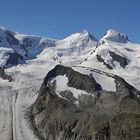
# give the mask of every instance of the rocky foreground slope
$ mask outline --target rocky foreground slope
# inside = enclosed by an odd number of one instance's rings
[[[62,40],[50,39],[45,37],[41,37],[13,32],[3,28],[0,28],[0,140],[139,140],[140,138],[140,45],[133,43],[129,40],[127,35],[118,32],[114,30],[108,30],[102,38],[98,40],[85,30],[79,33],[73,34]]]
[[[115,75],[106,74],[106,76],[109,76],[114,79],[114,83],[117,91],[108,91],[104,90],[100,84],[95,80],[94,75],[97,71],[92,70],[90,71],[92,75],[85,75],[78,72],[69,67],[58,65],[49,72],[45,78],[43,83],[40,89],[38,98],[33,106],[32,115],[33,113],[33,123],[37,131],[39,136],[46,140],[136,140],[140,139],[140,92],[130,85],[123,79]],[[59,91],[59,85],[63,87],[63,80],[67,79],[67,85],[68,87],[61,91]],[[79,92],[78,96],[74,95]],[[104,73],[98,72],[102,75]]]

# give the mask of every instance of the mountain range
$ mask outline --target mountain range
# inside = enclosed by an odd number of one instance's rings
[[[4,28],[0,28],[0,140],[139,140],[140,138],[140,45],[131,41],[127,35],[111,29],[106,32],[101,39],[97,40],[92,34],[85,30],[78,33],[75,33],[62,40],[52,39],[50,38],[24,34],[10,31]]]

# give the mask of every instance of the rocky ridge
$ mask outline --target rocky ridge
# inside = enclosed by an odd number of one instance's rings
[[[116,92],[106,91],[105,90],[101,91],[101,85],[95,81],[94,76],[81,74],[68,67],[58,65],[47,74],[42,85],[40,89],[39,95],[34,105],[32,111],[34,123],[39,135],[45,140],[92,140],[125,140],[123,139],[131,140],[135,140],[140,138],[140,131],[139,127],[140,125],[139,121],[140,117],[140,107],[139,109],[140,101],[139,96],[140,92],[130,85],[123,79],[115,75],[113,77],[115,81],[116,87]],[[59,97],[56,93],[56,85],[55,81],[50,86],[49,82],[51,79],[56,77],[59,75],[66,75],[68,78],[68,86],[73,87],[77,89],[86,90],[89,94],[83,94],[79,95],[77,99],[71,100],[73,98],[63,98]],[[73,93],[66,90],[62,92],[66,95],[73,96]]]

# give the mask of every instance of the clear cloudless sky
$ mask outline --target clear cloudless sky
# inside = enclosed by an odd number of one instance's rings
[[[130,40],[140,43],[140,0],[0,0],[0,26],[11,30],[28,34],[33,34],[37,35],[50,37],[52,38],[61,39],[75,32],[79,32],[84,29],[88,30],[90,32],[98,39],[109,29],[112,28],[121,32],[128,34]]]

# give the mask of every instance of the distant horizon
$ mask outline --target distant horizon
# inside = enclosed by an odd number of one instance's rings
[[[112,29],[127,35],[131,41],[136,43],[140,43],[140,7],[140,1],[136,0],[106,0],[104,3],[103,0],[67,0],[69,1],[63,0],[58,1],[54,0],[26,0],[22,1],[16,0],[2,0],[0,7],[0,26],[12,31],[19,32],[30,35],[34,35],[56,39],[63,39],[74,33],[79,32],[86,30],[92,34],[95,38],[100,39],[104,34],[107,30]]]

